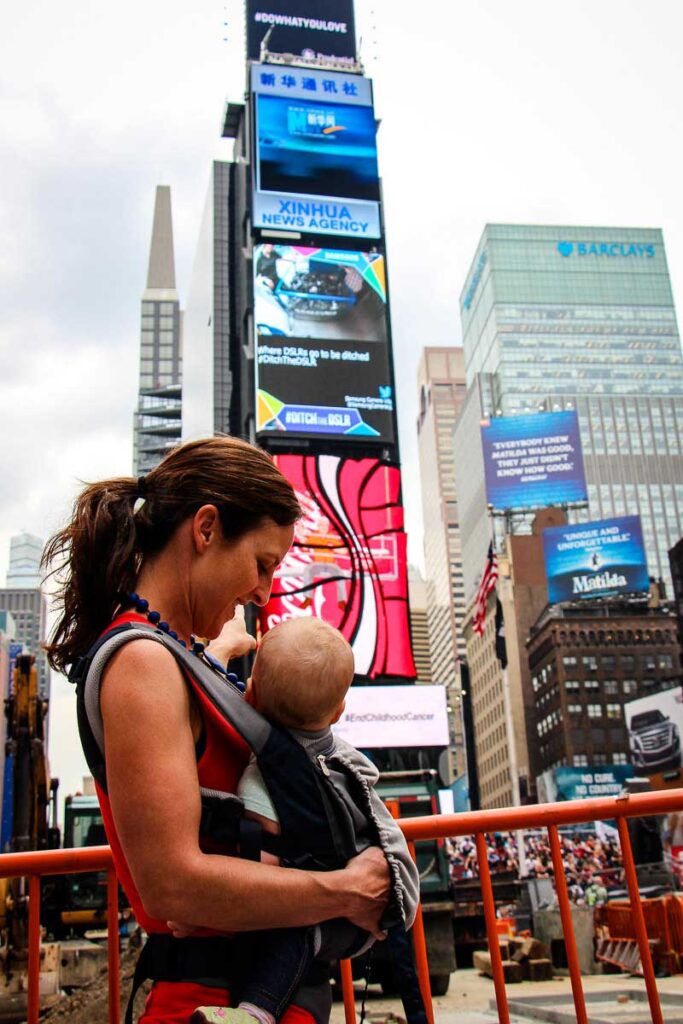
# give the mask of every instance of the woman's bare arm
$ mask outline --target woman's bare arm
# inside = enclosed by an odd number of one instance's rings
[[[104,677],[100,701],[104,723],[108,790],[118,835],[145,910],[156,919],[181,921],[225,931],[308,925],[342,915],[375,934],[390,892],[385,857],[376,849],[367,850],[342,871],[308,872],[264,865],[242,859],[202,853],[197,842],[201,808],[187,686],[173,657],[158,644],[138,642],[124,646],[111,660]]]

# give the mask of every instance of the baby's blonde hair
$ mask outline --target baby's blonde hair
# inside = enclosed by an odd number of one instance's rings
[[[329,724],[341,704],[352,681],[354,670],[353,652],[340,632],[322,620],[312,617],[288,619],[267,632],[260,644],[252,675],[258,709],[287,728],[301,728]]]

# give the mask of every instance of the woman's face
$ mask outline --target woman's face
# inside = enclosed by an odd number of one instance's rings
[[[237,604],[253,603],[262,606],[268,601],[272,585],[273,575],[293,542],[294,525],[280,526],[266,516],[258,526],[234,540],[225,540],[218,520],[211,541],[196,564],[194,595],[193,624],[195,634],[212,639],[218,636],[225,622],[233,618]]]

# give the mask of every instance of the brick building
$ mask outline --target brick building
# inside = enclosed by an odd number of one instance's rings
[[[546,609],[531,628],[527,645],[531,685],[535,698],[532,722],[528,722],[530,770],[534,778],[546,770],[564,765],[582,766],[629,763],[629,751],[623,704],[661,689],[680,676],[680,651],[678,646],[676,616],[665,604],[651,609],[646,602],[634,602],[589,604],[584,607],[552,606]]]

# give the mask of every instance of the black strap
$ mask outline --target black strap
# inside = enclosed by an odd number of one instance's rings
[[[188,937],[183,939],[176,939],[169,933],[155,933],[148,936],[137,960],[125,1016],[125,1024],[133,1024],[133,1012],[135,996],[144,981],[199,981],[213,979],[223,982],[227,988],[233,979],[235,948],[235,939],[231,936]]]
[[[411,938],[402,924],[389,928],[387,935],[387,941],[391,956],[394,976],[404,1009],[407,1024],[429,1024],[420,988],[415,964]]]
[[[260,824],[256,822],[242,817],[239,823],[239,852],[241,858],[259,862],[262,848],[262,829]]]

